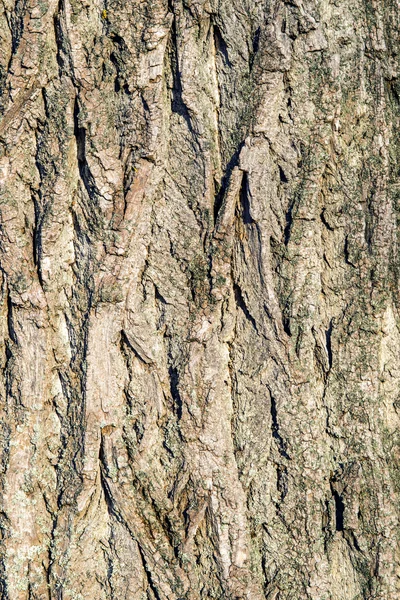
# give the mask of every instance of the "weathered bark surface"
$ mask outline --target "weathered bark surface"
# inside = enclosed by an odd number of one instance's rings
[[[209,599],[342,600],[400,598],[400,463],[399,130],[399,1],[395,0],[139,0],[2,0],[0,7],[0,145],[1,377],[0,381],[1,599],[6,600],[192,600]]]

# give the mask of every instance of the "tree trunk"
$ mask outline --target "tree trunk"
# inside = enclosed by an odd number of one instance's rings
[[[1,513],[0,587],[2,600],[304,600],[400,599],[400,412],[399,179],[400,119],[399,6],[397,0],[183,0],[73,0],[2,0],[0,10],[0,280],[1,290],[0,467]]]

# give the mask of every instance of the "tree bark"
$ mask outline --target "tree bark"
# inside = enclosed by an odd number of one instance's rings
[[[168,0],[2,0],[0,6],[0,363],[0,492],[0,588],[2,600],[263,600],[394,600],[400,597],[400,440],[399,151],[400,147],[399,8],[397,0]]]

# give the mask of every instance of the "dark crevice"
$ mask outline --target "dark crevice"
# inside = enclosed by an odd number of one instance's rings
[[[107,471],[107,463],[105,455],[104,444],[104,436],[102,433],[101,438],[99,453],[100,473],[100,480],[107,508],[109,515],[113,517],[120,522],[124,522],[124,520],[116,509],[106,477]]]
[[[7,316],[8,334],[11,340],[17,345],[18,341],[14,325],[13,316],[13,307],[10,295],[8,292],[7,297]]]
[[[181,397],[178,389],[179,379],[177,368],[170,366],[169,368],[170,388],[171,396],[174,402],[178,419],[179,421],[182,417],[183,405]]]
[[[169,56],[170,54],[170,64],[173,81],[171,104],[171,111],[183,117],[187,124],[190,133],[195,137],[195,131],[193,125],[191,116],[187,106],[183,98],[183,90],[181,77],[181,73],[179,68],[178,35],[176,17],[172,5],[170,5],[170,12],[174,13],[171,30]]]
[[[300,351],[302,344],[304,334],[304,330],[302,326],[300,324],[297,330],[297,334],[295,346],[295,351],[298,358],[299,358],[300,354]]]
[[[291,336],[290,321],[289,317],[282,315],[282,322],[283,328],[285,332],[288,336]]]
[[[364,236],[368,251],[371,255],[373,252],[373,242],[374,224],[375,226],[374,219],[374,192],[371,192],[368,196],[366,206],[367,210],[365,216],[365,223]]]
[[[108,586],[110,596],[110,600],[114,600],[115,597],[112,583],[112,579],[114,571],[114,566],[113,557],[109,554],[103,550],[104,559],[107,565],[107,577],[106,579]],[[115,548],[113,542],[113,530],[111,526],[110,531],[110,535],[108,541],[110,549],[111,549],[115,555]]]
[[[72,78],[73,82],[76,83],[74,75],[74,70],[73,63],[71,59],[71,48],[67,33],[67,29],[65,21],[65,0],[59,0],[58,7],[56,12],[53,18],[55,38],[57,49],[56,58],[59,70],[60,77],[65,74]]]
[[[343,499],[336,490],[332,490],[333,496],[335,503],[335,513],[336,531],[344,531],[344,504]]]
[[[145,557],[144,552],[138,541],[137,545],[142,562],[144,571],[145,571],[146,576],[149,587],[154,596],[156,600],[162,600],[155,585],[153,580],[153,576],[149,568],[148,569],[147,561]]]
[[[74,106],[74,112],[73,116],[74,118],[74,134],[76,139],[77,149],[77,157],[80,170],[84,167],[85,159],[86,133],[85,128],[79,126],[79,112],[80,112],[78,99],[76,96]]]
[[[387,91],[390,98],[392,98],[394,104],[400,106],[400,83],[397,78],[392,79],[394,80],[386,81],[386,83]]]
[[[13,368],[15,364],[15,359],[14,354],[12,349],[12,345],[9,340],[6,340],[5,345],[5,354],[6,360],[5,365],[3,370],[5,383],[5,394],[8,404],[16,406],[21,404],[21,396],[19,388],[15,388],[14,381],[13,372]]]
[[[326,341],[326,348],[328,356],[328,360],[329,368],[330,370],[332,367],[332,353],[331,340],[333,325],[333,319],[331,319],[330,322],[329,326],[325,333]]]
[[[346,540],[352,550],[356,550],[358,552],[362,552],[357,539],[356,536],[352,530],[345,530],[343,535],[345,540]]]
[[[27,576],[28,582],[27,590],[28,594],[28,600],[35,600],[35,596],[33,590],[31,580],[31,560],[28,560]]]
[[[126,407],[127,415],[133,415],[135,399],[131,392],[130,388],[130,384],[133,378],[130,351],[121,335],[120,344],[120,350],[124,360],[125,366],[128,376],[125,382],[124,388],[123,392],[125,397],[126,403]],[[128,447],[128,453],[130,451]],[[135,424],[136,427],[136,421]]]
[[[279,452],[281,456],[289,460],[290,460],[290,456],[288,454],[286,450],[286,443],[280,434],[279,429],[279,425],[277,415],[277,410],[276,401],[274,397],[270,393],[270,410],[272,422],[271,423],[272,436],[276,440],[278,447]]]
[[[117,93],[121,91],[121,86],[118,77],[115,77],[114,84],[114,91]]]
[[[137,445],[138,443],[139,447],[143,439],[145,432],[145,427],[143,423],[143,422],[138,419],[134,423],[132,427],[136,437]],[[132,401],[131,404],[132,406]]]
[[[80,178],[83,183],[90,200],[96,199],[101,195],[98,190],[86,159],[86,149],[87,145],[86,132],[85,128],[79,126],[79,111],[80,113],[78,98],[76,96],[74,107],[74,134],[76,139],[78,168],[79,168]]]
[[[121,85],[118,74],[119,70],[118,62],[119,62],[114,53],[110,53],[110,59],[111,61],[114,65],[116,69],[116,76],[114,80],[114,90],[117,94],[121,89]]]
[[[355,268],[357,266],[350,260],[349,243],[348,236],[346,235],[344,243],[344,253],[345,263]]]
[[[129,349],[140,362],[147,366],[152,362],[151,360],[140,352],[140,348],[135,347],[135,342],[130,340],[126,334],[122,329],[121,332],[121,343],[124,347]]]
[[[141,93],[140,98],[142,104],[145,122],[148,123],[150,115],[150,108],[148,103],[145,97],[144,98],[144,93]]]
[[[166,316],[166,308],[168,304],[167,300],[163,297],[156,285],[154,287],[154,294],[156,305],[158,308],[158,313],[159,315],[157,321],[157,330],[161,330],[165,324]]]
[[[241,288],[238,284],[234,283],[234,293],[237,306],[241,309],[247,319],[252,325],[256,332],[258,333],[258,329],[257,326],[256,321],[249,311],[243,296]]]
[[[110,59],[115,68],[116,74],[114,82],[114,91],[117,93],[122,90],[128,95],[130,94],[128,83],[123,79],[122,75],[126,69],[126,66],[129,62],[129,51],[125,41],[122,37],[114,33],[113,32],[110,36],[115,48],[110,54]]]
[[[216,222],[221,208],[222,208],[225,196],[226,193],[229,187],[230,178],[233,170],[238,164],[239,160],[239,156],[244,144],[243,140],[239,145],[237,149],[234,153],[226,166],[225,173],[220,185],[216,185],[217,193],[215,197],[214,206],[214,222]]]
[[[32,197],[34,208],[35,222],[32,231],[33,261],[36,267],[38,279],[41,286],[43,287],[43,281],[41,268],[42,248],[42,233],[43,219],[44,215],[41,209],[39,199],[35,194]]]
[[[293,218],[294,202],[291,202],[287,211],[285,219],[286,221],[286,225],[284,231],[284,242],[285,246],[287,246],[289,242],[291,233],[291,229],[293,224]]]
[[[325,214],[325,210],[324,208],[320,214],[320,217],[322,222],[329,231],[334,231],[334,229],[328,222],[325,217],[324,212]]]
[[[280,182],[283,184],[284,184],[288,183],[288,179],[283,169],[280,165],[278,165],[280,178]]]
[[[40,212],[38,200],[34,197],[32,198],[34,207],[35,222],[32,228],[32,240],[33,260],[36,267],[40,264],[41,245],[40,234]]]
[[[260,45],[260,39],[261,31],[261,27],[258,27],[256,30],[254,35],[252,44],[253,54],[255,54],[258,52]]]
[[[253,218],[251,217],[249,197],[250,194],[249,189],[248,173],[244,170],[240,191],[240,201],[242,209],[242,216],[244,224],[250,224],[254,222]]]
[[[221,31],[218,25],[214,24],[213,29],[214,40],[215,48],[217,52],[221,56],[224,63],[226,67],[231,68],[232,64],[229,58],[228,50],[227,45],[222,36]]]
[[[257,54],[259,50],[260,46],[261,27],[258,27],[255,31],[252,41],[251,47],[249,49],[250,58],[249,59],[249,68],[251,74],[251,70],[252,71],[256,57]]]
[[[219,212],[222,206],[224,197],[226,192],[226,182],[224,186],[224,180],[220,185],[218,181],[214,179],[214,184],[216,192],[215,196],[214,205],[214,223],[216,223]]]
[[[63,36],[61,20],[63,11],[64,0],[59,0],[57,10],[53,17],[54,25],[55,39],[57,47],[56,59],[59,69],[59,75],[61,76],[64,70],[65,64],[63,53],[63,43],[62,45]]]
[[[100,468],[100,480],[103,493],[105,501],[109,515],[119,522],[125,525],[131,534],[130,530],[127,526],[125,520],[118,511],[112,498],[111,492],[106,478],[105,471],[106,468],[103,462],[104,456],[101,461]]]

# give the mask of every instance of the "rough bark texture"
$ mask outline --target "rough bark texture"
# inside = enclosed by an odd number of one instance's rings
[[[2,600],[198,600],[202,599],[341,600],[400,598],[400,463],[399,130],[399,1],[393,0],[117,0],[0,0],[0,253],[1,267],[0,492],[0,591]]]

